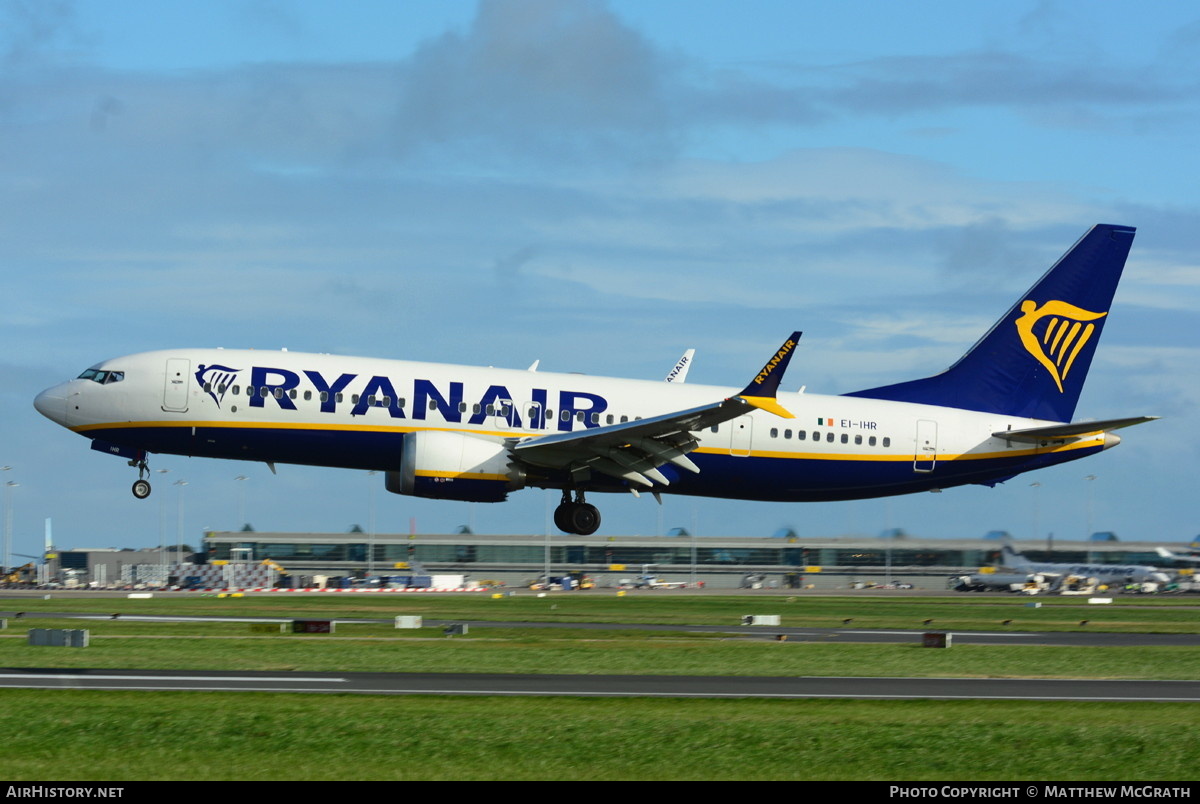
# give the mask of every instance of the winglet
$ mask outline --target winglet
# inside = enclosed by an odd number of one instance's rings
[[[684,383],[689,370],[693,357],[695,353],[695,349],[687,349],[673,368],[668,374],[665,379],[666,382]]]
[[[794,332],[768,361],[738,397],[753,406],[785,418],[795,418],[795,416],[780,405],[776,399],[778,388],[802,332]]]

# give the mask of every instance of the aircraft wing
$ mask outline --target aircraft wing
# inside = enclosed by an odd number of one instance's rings
[[[766,410],[786,418],[795,418],[775,401],[778,385],[802,333],[797,332],[791,335],[742,392],[729,398],[686,410],[607,426],[529,438],[518,442],[513,449],[516,458],[535,466],[563,470],[583,476],[594,471],[649,488],[656,484],[669,485],[669,479],[657,469],[667,462],[691,472],[699,472],[699,468],[686,456],[699,445],[694,433],[741,416],[757,408]]]
[[[1158,419],[1157,415],[1061,424],[1017,430],[994,431],[993,436],[1014,441],[1034,443],[1049,440],[1064,440],[1087,435],[1094,435]]]

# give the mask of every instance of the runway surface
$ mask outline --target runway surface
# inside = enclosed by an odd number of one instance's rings
[[[11,668],[0,671],[0,688],[251,692],[340,693],[399,695],[626,697],[689,698],[809,698],[983,700],[1106,701],[1200,702],[1200,681],[1031,680],[1027,679],[734,677],[387,673],[305,673],[79,670]]]
[[[0,688],[139,690],[237,691],[411,695],[751,698],[931,699],[1200,702],[1200,681],[819,677],[549,675],[448,673],[294,673],[0,668]],[[835,643],[912,643],[938,628],[912,629],[798,628],[750,626],[697,626],[591,623],[552,623],[481,621],[427,621],[423,624],[435,627],[466,622],[472,630],[492,628],[535,628],[610,631],[629,630],[726,634],[735,639],[772,640],[785,635],[789,641]],[[1083,629],[1065,632],[948,631],[954,644],[1092,646],[1199,646],[1200,634],[1091,633]],[[35,627],[38,619],[112,620],[112,615],[76,613],[0,611],[0,616]],[[285,622],[291,619],[264,617],[205,617],[121,615],[121,620],[186,622],[190,621]],[[336,618],[337,623],[392,623],[390,619]]]
[[[1010,631],[963,631],[939,629],[935,624],[925,629],[800,628],[756,626],[669,625],[601,623],[560,623],[509,621],[436,620],[424,619],[423,624],[430,627],[442,627],[452,624],[467,624],[471,630],[491,628],[554,629],[612,631],[636,630],[653,632],[726,634],[745,638],[774,639],[782,634],[792,641],[879,643],[910,643],[916,641],[926,632],[950,633],[954,644],[1006,645],[1107,646],[1200,646],[1200,634],[1172,634],[1089,632],[1083,627],[1077,631],[1050,632]],[[293,618],[265,617],[178,616],[130,615],[121,614],[120,620],[150,622],[291,622]],[[34,628],[36,619],[112,620],[112,615],[90,613],[22,612],[19,619],[17,611],[0,611],[0,618],[10,619],[10,626],[22,620]],[[392,624],[391,618],[330,618],[339,624]]]

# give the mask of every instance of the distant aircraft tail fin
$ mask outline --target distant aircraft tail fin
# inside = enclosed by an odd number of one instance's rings
[[[1004,544],[1002,548],[1002,559],[1001,563],[1005,566],[1014,569],[1019,569],[1025,567],[1030,563],[1024,555],[1018,552],[1009,544]]]
[[[1062,422],[1071,420],[1135,234],[1133,227],[1098,224],[1086,233],[959,361],[943,373],[927,378],[855,392],[846,396],[919,403]]]

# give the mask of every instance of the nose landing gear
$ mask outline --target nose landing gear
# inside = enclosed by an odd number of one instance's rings
[[[585,502],[583,490],[575,490],[575,501],[571,500],[570,490],[563,489],[562,501],[554,513],[554,520],[556,527],[567,533],[581,535],[591,535],[598,529],[601,519],[600,513],[596,507]]]

